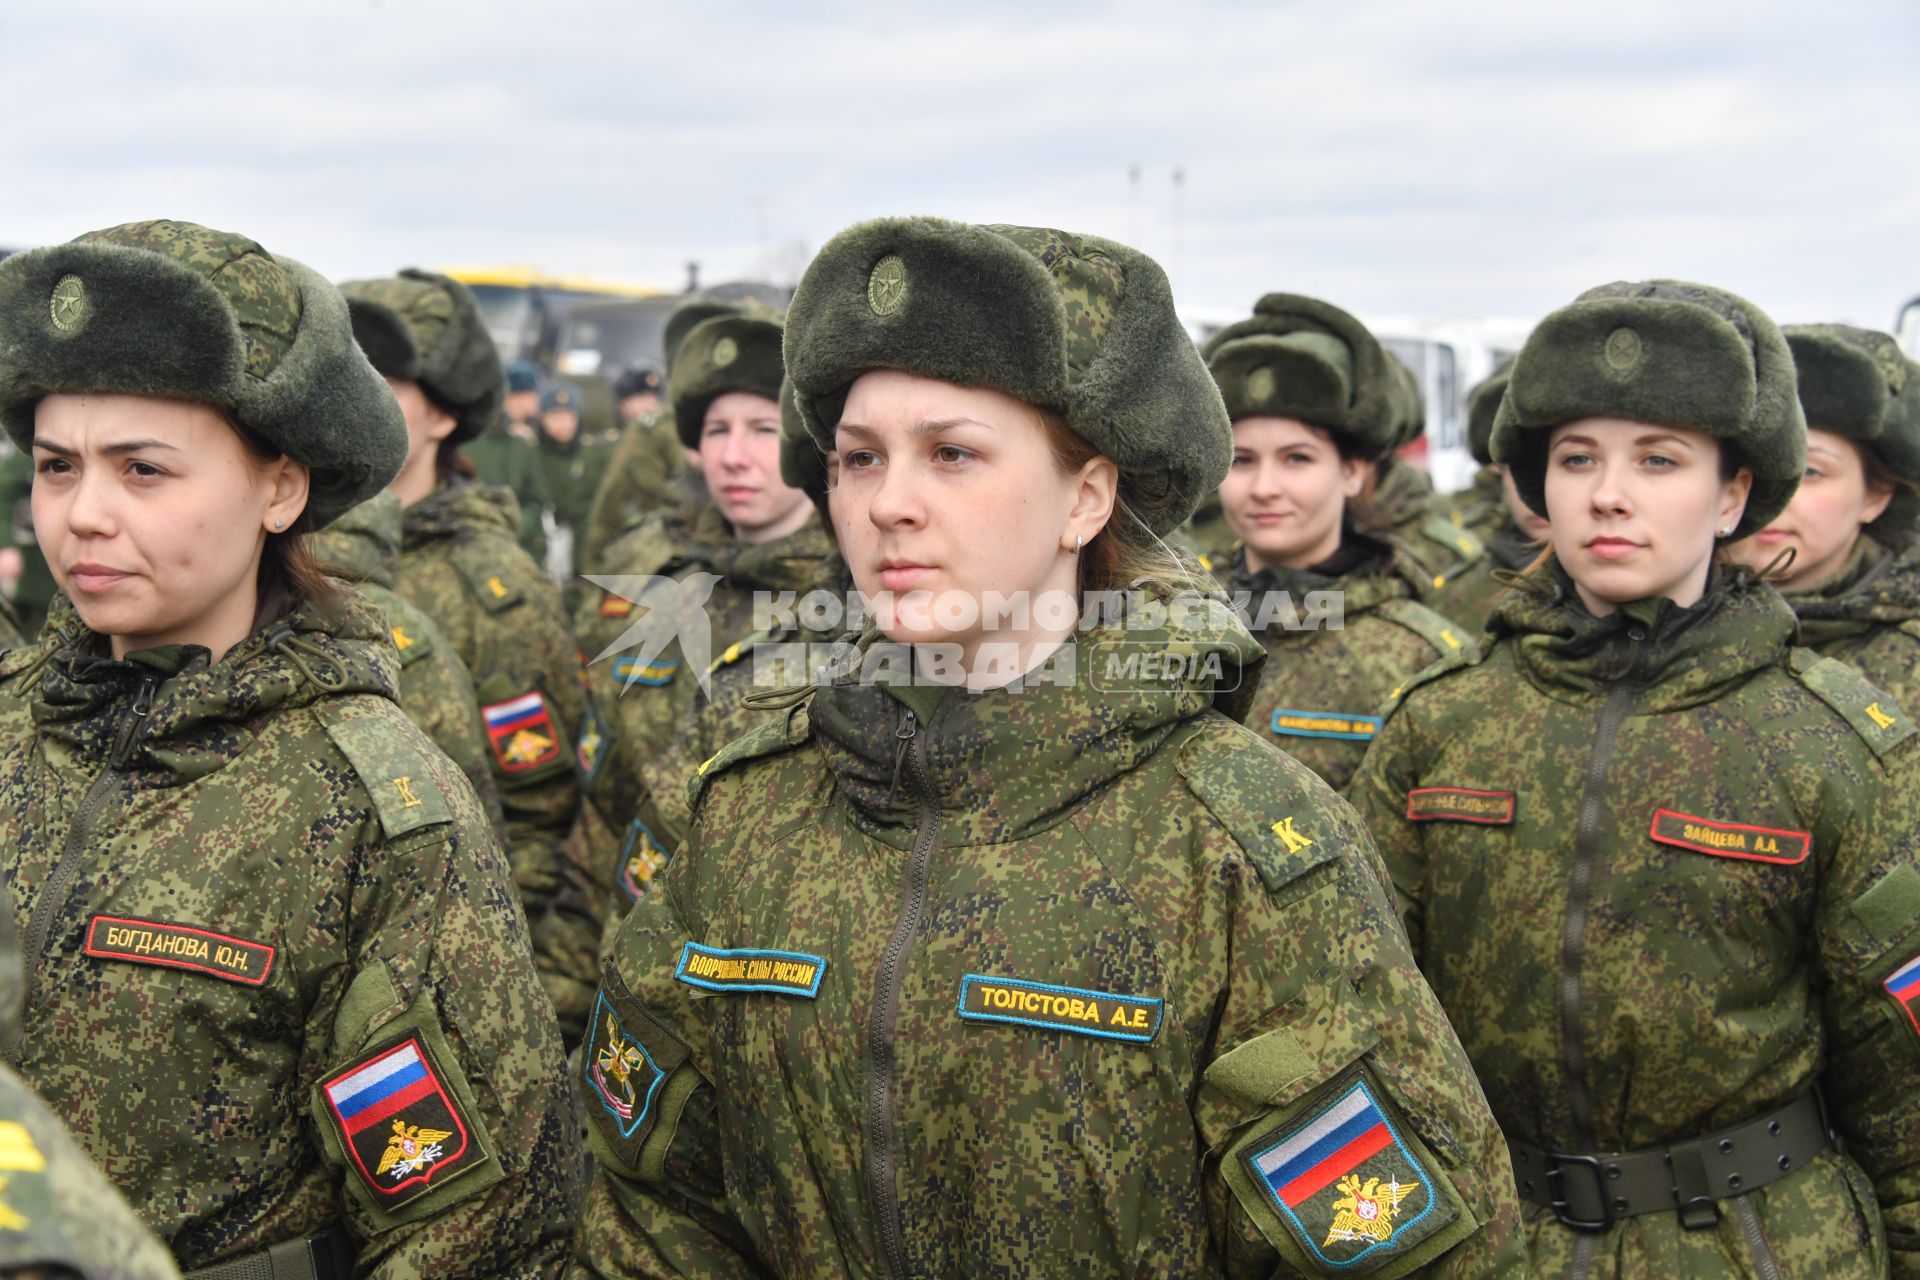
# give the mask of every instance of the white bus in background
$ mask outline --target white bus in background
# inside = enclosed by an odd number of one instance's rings
[[[1413,371],[1421,386],[1426,408],[1426,429],[1423,437],[1402,454],[1428,468],[1438,493],[1454,492],[1467,488],[1478,467],[1469,450],[1467,398],[1473,387],[1486,378],[1499,363],[1517,353],[1534,325],[1532,320],[1496,317],[1421,318],[1392,316],[1363,318],[1385,347]]]
[[[1413,371],[1421,386],[1427,414],[1425,436],[1403,452],[1408,459],[1428,468],[1438,492],[1452,492],[1467,488],[1477,468],[1468,446],[1466,396],[1500,361],[1518,352],[1534,322],[1512,318],[1468,317],[1433,319],[1392,316],[1361,318],[1389,350]],[[1227,324],[1246,318],[1245,314],[1182,309],[1181,316],[1195,342],[1202,343]]]

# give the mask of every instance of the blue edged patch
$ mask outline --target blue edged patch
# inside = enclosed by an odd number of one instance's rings
[[[591,1095],[609,1115],[621,1139],[631,1139],[647,1120],[654,1096],[666,1076],[639,1040],[626,1032],[603,991],[598,995],[590,1025],[594,1030],[582,1056],[585,1077]]]
[[[619,884],[630,902],[636,902],[645,895],[653,879],[671,858],[671,851],[663,846],[641,820],[635,819],[630,826],[620,861]]]
[[[1270,729],[1276,735],[1361,741],[1369,741],[1377,735],[1383,723],[1383,717],[1333,712],[1279,709],[1272,714]]]
[[[1164,1013],[1162,999],[1124,995],[968,973],[962,977],[958,1007],[960,1017],[971,1020],[1004,1023],[1140,1043],[1153,1041]]]
[[[1363,1077],[1335,1089],[1332,1101],[1248,1150],[1244,1157],[1257,1184],[1311,1258],[1330,1268],[1345,1269],[1382,1254],[1404,1251],[1445,1224],[1435,1185]]]
[[[716,992],[764,992],[816,998],[827,961],[819,956],[775,950],[711,948],[690,941],[686,943],[674,976],[688,985]]]
[[[614,665],[614,678],[625,685],[665,686],[672,682],[680,665],[680,659],[659,657],[646,662],[637,657],[629,656],[616,659]]]

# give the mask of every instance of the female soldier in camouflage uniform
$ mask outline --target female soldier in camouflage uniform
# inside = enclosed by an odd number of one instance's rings
[[[1809,425],[1807,474],[1789,507],[1771,524],[1733,550],[1754,569],[1765,570],[1791,548],[1795,556],[1775,582],[1799,617],[1802,643],[1854,666],[1908,709],[1920,704],[1920,563],[1916,563],[1913,534],[1920,515],[1920,370],[1887,334],[1838,325],[1786,326],[1785,330],[1796,364],[1799,397]]]
[[[407,420],[410,451],[393,487],[406,508],[395,588],[435,621],[474,679],[506,821],[515,878],[531,927],[537,964],[570,1044],[581,1032],[593,983],[598,929],[572,876],[565,845],[581,805],[573,737],[584,717],[585,697],[579,659],[556,587],[516,540],[516,498],[506,489],[473,483],[458,448],[499,415],[505,381],[497,352],[466,286],[443,276],[409,269],[394,278],[344,284],[356,336],[375,368],[388,378]]]
[[[1414,599],[1431,577],[1394,535],[1365,535],[1355,527],[1349,505],[1359,492],[1367,465],[1392,447],[1395,426],[1392,358],[1358,320],[1336,307],[1305,297],[1277,294],[1264,298],[1254,319],[1232,326],[1233,337],[1209,347],[1208,363],[1233,421],[1233,457],[1220,491],[1222,512],[1239,544],[1224,578],[1269,656],[1246,723],[1314,770],[1336,790],[1346,785],[1378,727],[1380,706],[1405,680],[1435,660],[1465,650],[1468,634]]]
[[[1580,1277],[1879,1276],[1920,1267],[1920,1023],[1920,782],[1913,722],[1850,667],[1792,647],[1795,618],[1775,591],[1715,557],[1716,543],[1766,527],[1788,503],[1805,465],[1805,433],[1787,343],[1763,312],[1717,289],[1661,282],[1600,287],[1546,319],[1522,349],[1495,426],[1493,448],[1528,504],[1550,518],[1553,559],[1497,608],[1483,658],[1424,674],[1390,715],[1349,791],[1391,869],[1415,951],[1471,1054],[1514,1152],[1534,1275]]]
[[[589,856],[589,876],[607,920],[622,916],[686,835],[689,816],[684,791],[689,768],[671,744],[699,716],[708,676],[747,657],[748,643],[765,621],[755,604],[801,596],[820,583],[834,549],[807,496],[781,476],[781,327],[761,316],[727,313],[696,325],[678,347],[671,386],[672,414],[683,446],[696,452],[711,500],[686,534],[670,516],[656,516],[613,544],[605,555],[608,572],[575,623],[584,648],[593,655],[591,691],[614,744],[589,784],[594,806],[617,837]]]
[[[303,537],[388,482],[405,453],[404,428],[390,393],[355,348],[341,295],[310,271],[235,235],[160,221],[119,227],[0,263],[0,426],[37,460],[32,504],[39,541],[82,624],[0,658],[0,851],[25,943],[29,993],[6,1053],[180,1260],[200,1278],[272,1274],[375,1277],[552,1274],[566,1251],[577,1176],[561,1055],[503,858],[463,776],[395,706],[397,659],[383,619],[314,570]]]
[[[850,662],[700,770],[691,839],[617,934],[582,1071],[599,1156],[578,1275],[1402,1275],[1421,1269],[1496,1274],[1517,1224],[1498,1137],[1453,1036],[1408,958],[1366,836],[1323,782],[1235,722],[1262,651],[1217,600],[1169,596],[1178,567],[1156,544],[1225,473],[1230,437],[1217,392],[1178,321],[1158,266],[1124,246],[1050,230],[900,218],[857,226],[828,243],[802,280],[788,323],[787,362],[813,439],[834,451],[836,530],[858,585],[878,597],[887,632],[864,635]],[[1076,638],[1078,589],[1132,580],[1142,570],[1159,579]],[[965,610],[1005,597],[1007,630]],[[858,669],[891,666],[898,681],[863,680]]]

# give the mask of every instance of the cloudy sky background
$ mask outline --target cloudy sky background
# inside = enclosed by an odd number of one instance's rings
[[[1920,5],[1911,0],[1615,0],[1578,6],[1513,0],[1121,0],[1052,5],[984,0],[922,12],[897,4],[646,3],[587,0],[284,0],[274,5],[49,0],[0,5],[0,41],[13,108],[0,132],[0,245],[23,246],[138,217],[175,216],[241,231],[339,278],[419,265],[526,264],[677,288],[695,258],[706,281],[766,273],[790,281],[822,239],[860,217],[907,212],[1050,224],[1132,240],[1161,259],[1189,311],[1233,315],[1270,288],[1314,293],[1366,313],[1536,315],[1607,279],[1672,275],[1730,286],[1787,320],[1844,319],[1885,328],[1920,287]]]

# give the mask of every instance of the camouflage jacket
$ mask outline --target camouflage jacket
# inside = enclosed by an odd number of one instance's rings
[[[625,427],[605,466],[581,532],[577,561],[583,572],[614,572],[604,555],[613,542],[654,515],[669,515],[679,499],[674,481],[687,467],[670,411],[664,410]]]
[[[1495,531],[1510,522],[1500,471],[1488,465],[1477,469],[1469,487],[1465,490],[1435,498],[1431,510],[1486,543]]]
[[[179,1280],[179,1272],[170,1256],[54,1116],[14,1072],[0,1066],[0,1279],[16,1280]]]
[[[212,666],[205,648],[172,645],[110,660],[99,637],[80,629],[0,658],[0,861],[25,941],[29,990],[10,1058],[185,1268],[201,1267],[343,1222],[361,1242],[360,1275],[391,1278],[554,1274],[567,1248],[579,1176],[562,1057],[502,856],[464,778],[393,704],[397,660],[382,619],[350,600],[334,620],[299,610],[253,634]]]
[[[706,757],[696,753],[694,726],[707,702],[701,678],[737,665],[764,620],[756,617],[756,596],[796,599],[825,580],[834,547],[816,520],[785,538],[754,546],[736,542],[716,511],[709,507],[686,537],[676,537],[669,521],[652,519],[608,550],[610,575],[654,578],[646,590],[589,593],[576,624],[585,648],[596,657],[590,668],[590,692],[611,746],[588,791],[603,824],[574,849],[602,922],[618,921],[686,835],[690,817],[685,798],[685,781]],[[750,661],[726,681],[730,689],[753,675]],[[686,649],[689,636],[698,652]]]
[[[1814,591],[1786,594],[1800,622],[1801,643],[1858,668],[1870,682],[1890,693],[1903,708],[1920,708],[1920,547],[1891,550],[1865,534],[1859,538],[1848,563],[1835,580]]]
[[[395,589],[431,616],[473,677],[506,820],[515,879],[532,928],[536,960],[569,1042],[581,1032],[593,985],[599,930],[586,909],[583,888],[572,880],[565,844],[581,807],[573,739],[586,711],[580,661],[555,586],[513,539],[511,494],[466,484],[439,489],[404,512],[404,540]]]
[[[514,495],[517,504],[512,516],[522,548],[537,562],[545,562],[546,540],[542,516],[550,501],[540,460],[540,450],[531,429],[508,423],[503,415],[493,426],[459,446],[461,454],[473,464],[478,484],[507,490]]]
[[[1365,504],[1363,532],[1400,539],[1430,581],[1421,597],[1444,614],[1448,613],[1443,597],[1449,582],[1485,558],[1480,540],[1434,511],[1435,495],[1429,474],[1419,466],[1394,456],[1380,462],[1377,481]]]
[[[1517,1218],[1503,1146],[1452,1032],[1410,961],[1375,853],[1347,807],[1313,775],[1236,722],[1262,651],[1218,603],[1176,628],[1089,631],[1061,652],[1081,674],[978,693],[837,679],[726,750],[697,783],[692,837],[622,927],[606,970],[582,1077],[599,1160],[573,1276],[1262,1276],[1434,1271],[1484,1276],[1518,1264]],[[1084,657],[1109,639],[1181,656],[1179,678],[1087,682]],[[1239,688],[1225,715],[1214,710],[1216,685]],[[1347,1146],[1349,1126],[1380,1141]]]
[[[381,612],[400,658],[399,699],[403,710],[462,770],[489,815],[503,848],[510,848],[491,753],[470,673],[430,617],[392,589],[400,554],[402,511],[398,498],[387,491],[349,510],[314,538],[313,553],[328,572],[356,584],[357,590]]]
[[[1578,606],[1558,565],[1531,592],[1510,595],[1495,617],[1485,658],[1416,680],[1378,735],[1348,793],[1386,858],[1421,965],[1458,1029],[1507,1135],[1551,1152],[1634,1152],[1693,1138],[1754,1118],[1820,1084],[1845,1145],[1761,1190],[1721,1201],[1718,1228],[1688,1232],[1670,1212],[1628,1218],[1603,1235],[1582,1235],[1529,1206],[1531,1262],[1537,1275],[1884,1275],[1883,1219],[1903,1276],[1920,1264],[1920,1028],[1885,983],[1920,953],[1920,740],[1898,705],[1845,665],[1790,647],[1794,620],[1778,594],[1728,570],[1694,608],[1643,600],[1598,620]]]
[[[1274,566],[1253,574],[1247,571],[1244,551],[1235,555],[1228,584],[1235,605],[1269,656],[1245,723],[1315,772],[1335,790],[1345,787],[1378,729],[1383,705],[1408,679],[1438,659],[1469,653],[1472,643],[1468,633],[1412,598],[1423,574],[1406,549],[1348,529],[1334,560],[1306,571]]]

